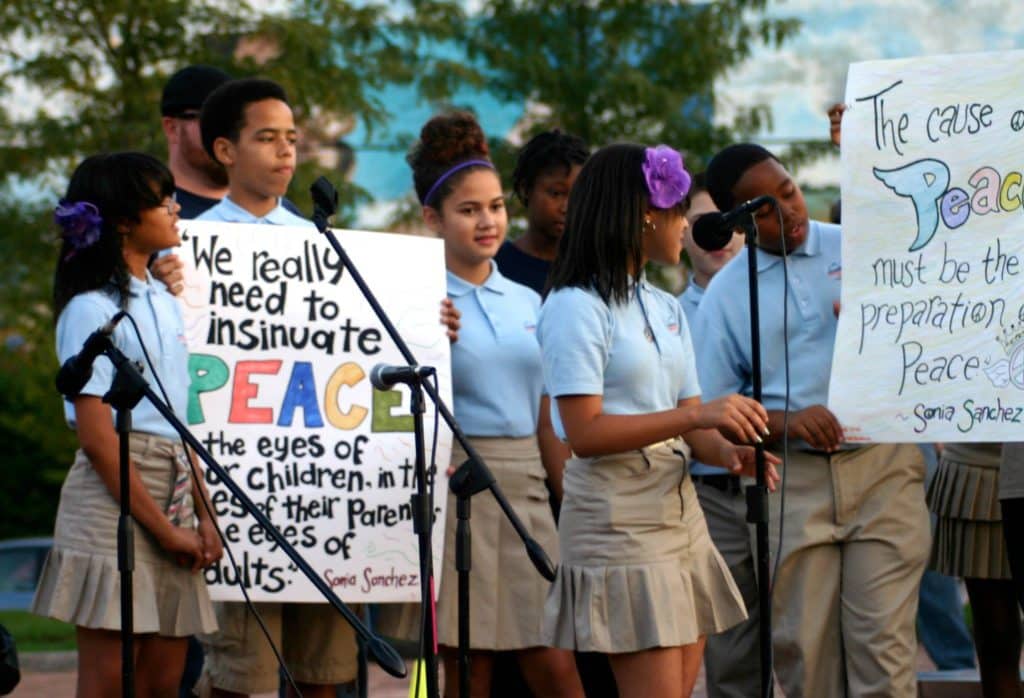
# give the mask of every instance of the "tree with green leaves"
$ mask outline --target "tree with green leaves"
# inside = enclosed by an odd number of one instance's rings
[[[763,104],[742,109],[731,124],[717,125],[711,122],[715,105],[715,82],[747,58],[755,45],[778,46],[798,28],[797,21],[763,16],[767,0],[724,0],[698,3],[639,0],[489,0],[483,3],[482,18],[474,24],[469,39],[469,55],[483,67],[490,88],[505,99],[539,106],[539,112],[549,114],[537,122],[538,129],[554,123],[597,146],[624,139],[650,143],[662,142],[703,157],[740,134],[752,134],[766,124],[770,114]]]
[[[14,89],[27,85],[39,99],[38,107],[18,118],[0,111],[0,168],[7,173],[31,176],[54,163],[62,173],[84,154],[128,147],[160,155],[165,151],[158,125],[160,93],[168,75],[190,62],[215,65],[238,77],[259,74],[285,86],[299,123],[362,119],[370,129],[390,116],[376,91],[391,83],[415,83],[428,98],[443,98],[465,68],[452,61],[432,58],[426,49],[429,42],[453,38],[464,19],[457,3],[435,0],[395,3],[340,0],[293,0],[283,12],[260,10],[246,0],[226,4],[208,0],[9,0],[0,8],[0,93],[10,98]]]

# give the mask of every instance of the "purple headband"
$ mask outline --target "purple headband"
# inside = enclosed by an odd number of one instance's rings
[[[682,157],[679,152],[665,145],[658,145],[657,147],[645,149],[645,158],[642,168],[643,173],[650,196],[650,204],[659,209],[668,209],[677,205],[687,194],[691,185],[691,177],[684,167]]]
[[[440,176],[431,187],[421,201],[422,205],[428,205],[434,195],[444,182],[456,173],[463,169],[473,166],[484,166],[494,170],[494,165],[489,161],[481,159],[475,159],[462,162],[453,166]]]
[[[65,256],[65,261],[74,256],[77,251],[87,248],[99,240],[101,234],[102,218],[97,207],[89,201],[69,202],[62,198],[55,209],[54,216],[55,223],[61,228],[63,237],[72,248]]]

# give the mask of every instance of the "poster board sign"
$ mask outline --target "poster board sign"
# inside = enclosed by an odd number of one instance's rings
[[[340,597],[347,602],[411,601],[419,598],[419,567],[409,499],[414,490],[414,438],[408,387],[375,391],[368,377],[375,364],[406,364],[327,240],[313,228],[188,221],[181,224],[183,244],[178,253],[186,267],[186,289],[181,295],[190,354],[190,384],[187,423],[202,443]],[[338,238],[421,365],[436,366],[441,397],[450,405],[451,389],[449,341],[439,319],[446,286],[442,241],[420,237],[338,229]],[[220,523],[239,565],[233,569],[227,555],[205,574],[213,599],[242,600],[236,580],[240,573],[253,601],[322,601],[322,597],[211,472],[206,477]],[[434,574],[440,573],[451,432],[445,427],[439,431],[433,544]],[[429,404],[425,418],[428,458],[436,415]]]
[[[854,64],[850,67],[842,129],[843,260],[841,305],[828,402],[851,441],[897,442],[1018,441],[1024,431],[1024,97],[1024,51],[1002,53],[941,56]]]

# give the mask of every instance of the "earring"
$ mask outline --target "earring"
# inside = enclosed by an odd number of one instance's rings
[[[650,217],[645,217],[644,222],[645,227],[649,226],[652,234],[656,233],[656,225]]]

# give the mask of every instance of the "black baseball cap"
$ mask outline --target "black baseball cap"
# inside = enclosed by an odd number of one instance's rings
[[[213,90],[231,79],[227,73],[218,68],[205,65],[190,65],[171,75],[164,88],[161,101],[161,115],[166,116],[176,116],[188,110],[199,110],[207,97]]]

